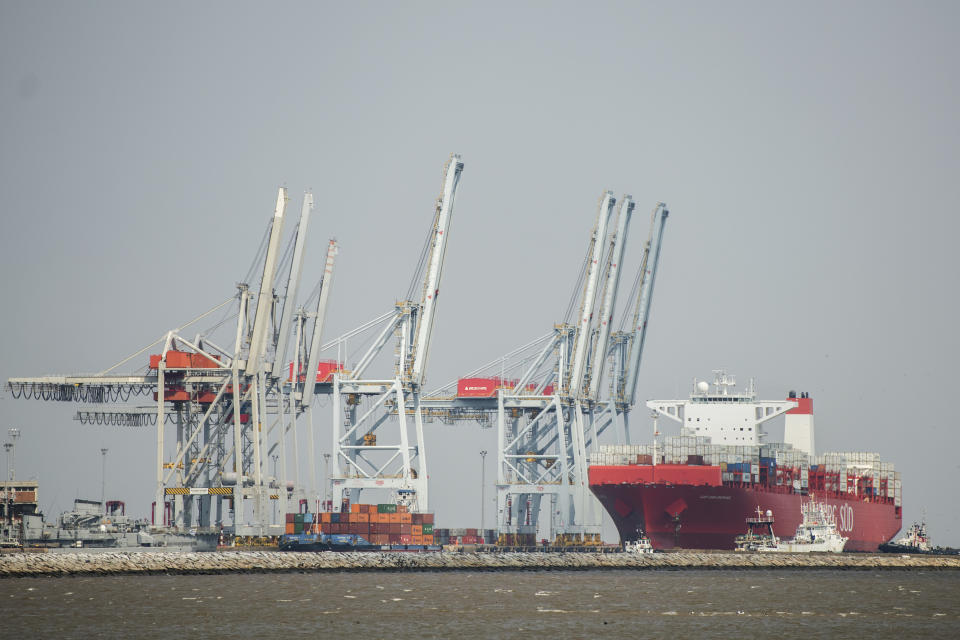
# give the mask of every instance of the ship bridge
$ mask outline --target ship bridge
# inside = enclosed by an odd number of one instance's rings
[[[762,428],[763,423],[786,413],[797,406],[789,400],[777,401],[757,401],[754,379],[750,379],[745,392],[735,393],[736,379],[724,370],[714,370],[714,383],[694,380],[690,396],[683,400],[650,400],[645,405],[657,414],[680,424],[682,436],[708,437],[713,444],[748,446],[758,446],[765,434]]]

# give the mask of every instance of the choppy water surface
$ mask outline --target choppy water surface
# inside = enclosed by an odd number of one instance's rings
[[[564,637],[666,637],[678,633],[715,637],[731,634],[784,638],[960,637],[960,573],[952,571],[619,571],[442,573],[401,572],[32,578],[0,580],[0,611],[5,637],[73,638],[78,637],[139,638],[202,637],[275,638],[321,634],[357,638],[420,637],[517,637],[552,633]]]

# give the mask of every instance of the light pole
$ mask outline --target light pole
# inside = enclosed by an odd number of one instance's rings
[[[323,493],[324,511],[327,508],[328,494],[330,488],[329,475],[329,460],[332,454],[328,453],[323,454],[324,462],[324,486]]]
[[[105,475],[106,457],[108,450],[107,448],[101,448],[100,451],[102,455],[102,477],[101,498],[101,502],[103,510],[105,515],[107,515],[107,511],[105,497]]]
[[[15,479],[15,451],[16,441],[20,435],[20,430],[16,428],[11,428],[8,432],[11,439],[12,459],[10,470],[10,480],[12,483]]]
[[[487,450],[480,450],[481,460],[481,506],[480,523],[481,535],[483,535],[484,523],[485,497],[485,457],[487,454]]]
[[[13,449],[14,445],[10,442],[4,443],[4,448],[7,454],[7,462],[10,478],[5,484],[4,499],[5,515],[5,519],[8,523],[12,522],[11,509],[11,499],[12,473],[12,465],[10,459],[11,450]]]
[[[5,449],[10,453],[9,472],[9,480],[6,493],[7,501],[6,509],[8,522],[12,525],[12,517],[13,495],[14,490],[13,485],[15,478],[15,451],[16,441],[20,435],[20,430],[16,428],[11,428],[7,431],[12,441],[4,445]]]
[[[280,490],[285,490],[285,488],[280,488],[280,483],[277,477],[277,462],[279,458],[279,454],[272,454],[271,457],[273,461],[273,473],[274,483],[278,488],[278,495]],[[276,513],[278,500],[276,501],[272,501],[273,505],[272,511],[273,519],[273,523],[276,524],[277,520]]]

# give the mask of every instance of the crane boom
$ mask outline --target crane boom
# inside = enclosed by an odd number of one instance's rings
[[[591,359],[591,376],[588,390],[590,398],[595,401],[599,395],[611,323],[614,314],[621,271],[621,264],[625,250],[629,225],[635,205],[631,196],[625,195],[621,203],[618,216],[617,227],[611,246],[606,277],[606,284],[600,318],[599,333],[594,348],[594,353]]]
[[[297,230],[293,258],[291,262],[276,348],[272,374],[274,378],[282,377],[286,359],[285,355],[289,338],[290,328],[300,284],[302,267],[304,258],[304,250],[310,214],[313,207],[313,196],[310,192],[304,195],[300,218]]]
[[[587,349],[591,336],[591,327],[595,303],[595,294],[600,270],[599,265],[603,249],[603,240],[606,236],[606,228],[615,203],[612,192],[606,191],[601,197],[598,208],[597,219],[590,241],[591,253],[586,275],[579,322],[575,341],[573,362],[570,371],[570,394],[575,397],[579,395],[582,389]]]
[[[273,301],[273,284],[279,253],[279,248],[283,230],[285,208],[288,201],[287,191],[283,186],[278,189],[278,195],[274,217],[272,223],[270,238],[264,264],[264,268],[253,326],[250,347],[245,371],[246,375],[254,375],[259,373],[265,353],[267,333],[268,332]]]
[[[650,241],[641,288],[638,298],[634,319],[634,332],[631,343],[630,354],[627,360],[629,367],[626,379],[623,402],[626,407],[632,405],[636,389],[638,374],[649,316],[650,305],[653,292],[664,228],[669,212],[664,203],[658,203],[653,213],[653,217],[650,236]]]
[[[453,210],[455,194],[464,165],[459,155],[452,153],[446,167],[442,194],[437,203],[437,210],[429,259],[426,272],[419,316],[419,321],[412,354],[411,381],[420,388],[424,381],[430,341],[436,312],[436,305],[447,243],[449,226]]]
[[[316,313],[312,334],[301,404],[304,408],[311,406],[315,387],[321,348],[321,340],[329,295],[332,288],[333,273],[336,255],[338,251],[338,243],[334,240],[330,240],[321,285],[321,289],[317,304]]]

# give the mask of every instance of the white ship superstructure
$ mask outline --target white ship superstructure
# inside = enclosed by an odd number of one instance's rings
[[[714,370],[714,383],[694,380],[693,388],[687,400],[650,400],[645,405],[661,416],[679,423],[681,427],[681,436],[706,437],[714,445],[755,446],[760,445],[764,436],[762,425],[766,422],[796,408],[797,404],[789,400],[771,401],[761,401],[757,399],[754,380],[750,379],[745,392],[735,392],[736,380],[724,370]]]

